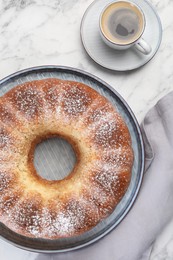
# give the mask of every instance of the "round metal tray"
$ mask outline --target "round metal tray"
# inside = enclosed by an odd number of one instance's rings
[[[79,236],[52,240],[46,239],[29,238],[16,233],[9,229],[4,225],[0,223],[0,234],[2,238],[18,247],[31,251],[49,253],[62,252],[77,249],[88,245],[96,241],[106,235],[118,225],[129,211],[133,204],[136,198],[140,188],[142,180],[144,168],[144,149],[141,132],[137,121],[133,113],[127,104],[119,94],[109,85],[100,79],[90,74],[80,70],[72,68],[59,66],[41,66],[27,69],[17,72],[5,78],[0,81],[0,97],[15,86],[27,81],[38,80],[48,78],[57,78],[81,82],[88,85],[92,88],[96,90],[102,95],[106,97],[116,108],[124,119],[130,131],[134,153],[134,161],[130,185],[126,193],[118,205],[110,216],[101,222],[91,230]],[[43,171],[41,161],[40,157],[38,155],[37,165],[38,169]],[[69,148],[68,145],[63,145],[61,149],[65,150]],[[55,149],[53,154],[57,154],[56,145],[51,149]],[[59,167],[63,168],[64,160]],[[51,169],[52,162],[49,162]],[[73,152],[71,156],[74,156]]]

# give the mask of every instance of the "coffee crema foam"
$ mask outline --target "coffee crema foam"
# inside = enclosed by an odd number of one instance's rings
[[[102,15],[101,22],[102,31],[106,38],[110,40],[112,42],[119,44],[129,44],[137,40],[141,35],[143,31],[144,25],[144,20],[143,15],[138,8],[134,5],[129,3],[121,2],[115,2],[107,7],[105,11],[104,11]]]

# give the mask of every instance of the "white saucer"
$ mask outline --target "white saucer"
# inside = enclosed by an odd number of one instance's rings
[[[112,2],[112,0],[96,0],[89,6],[84,15],[81,24],[81,38],[85,49],[91,58],[96,62],[102,66],[109,69],[119,71],[127,71],[131,70],[136,69],[142,66],[152,59],[156,53],[160,45],[162,37],[162,27],[160,19],[157,13],[153,7],[148,1],[144,0],[133,0],[143,11],[145,15],[146,19],[146,28],[143,37],[152,47],[152,52],[148,55],[142,54],[133,47],[125,51],[120,51],[114,50],[107,46],[102,40],[99,31],[99,17],[102,10],[106,5]]]

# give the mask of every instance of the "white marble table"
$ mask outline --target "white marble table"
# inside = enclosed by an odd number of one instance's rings
[[[102,68],[91,60],[83,48],[80,38],[80,25],[81,19],[86,9],[93,0],[54,0],[50,1],[46,0],[8,0],[4,1],[0,1],[0,79],[16,71],[29,67],[40,65],[64,65],[79,68],[96,75],[110,84],[121,94],[128,103],[134,112],[140,123],[148,110],[163,96],[173,89],[173,75],[172,71],[173,57],[172,36],[173,38],[173,0],[152,0],[151,2],[156,8],[161,18],[163,29],[163,38],[161,46],[156,56],[146,65],[138,70],[126,73],[120,73],[107,70]],[[173,218],[171,224],[170,222],[157,239],[154,245],[151,255],[151,260],[169,260],[173,259]],[[21,250],[3,241],[0,241],[0,259],[5,260],[15,259],[18,260],[37,260],[38,254]],[[51,257],[45,258],[43,254],[42,259],[51,259]]]

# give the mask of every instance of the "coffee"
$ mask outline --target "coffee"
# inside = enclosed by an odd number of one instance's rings
[[[129,44],[133,42],[137,39],[139,38],[143,31],[144,24],[144,20],[143,15],[137,7],[130,3],[121,1],[119,2],[115,2],[108,6],[104,11],[102,15],[101,22],[102,31],[106,38],[110,39],[109,40],[118,44]]]

